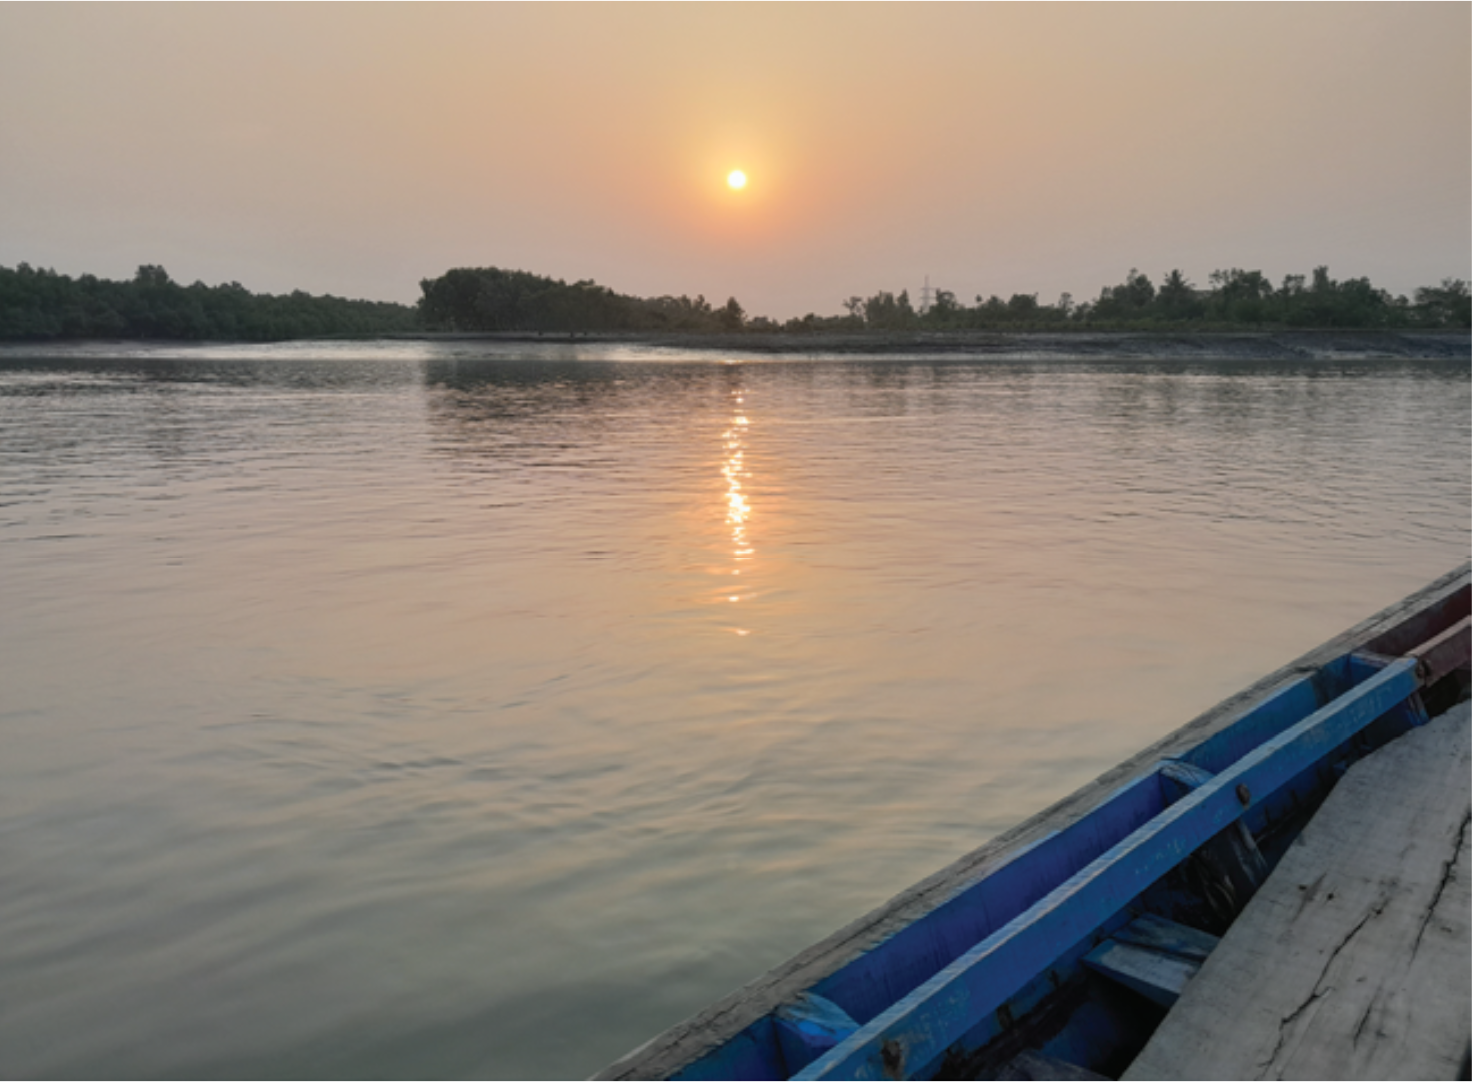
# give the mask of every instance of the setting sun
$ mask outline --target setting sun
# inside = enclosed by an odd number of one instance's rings
[[[728,174],[726,179],[729,187],[734,190],[739,190],[744,188],[747,182],[747,178],[744,172],[740,170],[734,170]]]

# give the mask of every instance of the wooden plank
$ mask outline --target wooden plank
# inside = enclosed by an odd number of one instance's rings
[[[1119,942],[1147,948],[1162,953],[1170,954],[1201,963],[1213,951],[1220,941],[1218,937],[1164,918],[1148,914],[1133,921],[1113,934],[1111,938]]]
[[[1173,1005],[1219,941],[1218,937],[1148,913],[1118,930],[1106,941],[1085,957],[1084,963],[1097,972],[1165,1007]]]
[[[995,932],[794,1077],[799,1078],[896,1078],[942,1055],[948,1047],[1056,959],[1241,815],[1248,803],[1270,794],[1416,690],[1414,660],[1406,659],[1393,664],[1249,754],[1143,826],[1004,927]]]
[[[1391,656],[1404,656],[1418,644],[1428,640],[1472,614],[1472,584],[1463,584],[1430,605],[1417,606],[1417,610],[1410,618],[1398,622],[1393,626],[1364,640],[1363,649]]]
[[[1219,772],[1265,741],[1277,735],[1321,706],[1325,701],[1316,688],[1318,672],[1302,675],[1266,697],[1237,719],[1189,750],[1179,761],[1183,766],[1193,766],[1212,774]]]
[[[1465,702],[1373,754],[1350,769],[1126,1073],[1125,1079],[1246,1078],[1424,1079],[1457,1077],[1472,1034],[1472,872],[1469,866],[1469,825],[1472,819],[1472,713]]]
[[[1084,959],[1085,965],[1102,975],[1166,1008],[1175,1004],[1191,979],[1200,970],[1201,962],[1110,939],[1088,954]]]
[[[1454,670],[1472,665],[1472,617],[1466,617],[1445,631],[1408,652],[1412,656],[1417,657],[1421,664],[1420,673],[1423,683],[1429,685]]]

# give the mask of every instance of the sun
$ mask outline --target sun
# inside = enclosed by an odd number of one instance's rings
[[[734,190],[741,190],[746,186],[747,182],[746,174],[740,170],[733,170],[727,176],[726,181],[729,187]]]

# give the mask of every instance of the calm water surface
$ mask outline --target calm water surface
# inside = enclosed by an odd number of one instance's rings
[[[580,1077],[1094,776],[1241,686],[1466,559],[1469,541],[1469,376],[1465,363],[1184,363],[698,358],[618,350],[362,344],[248,349],[111,347],[0,352],[0,1075]]]

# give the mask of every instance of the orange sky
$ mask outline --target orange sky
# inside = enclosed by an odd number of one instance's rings
[[[140,263],[162,263],[178,279],[414,301],[420,278],[465,265],[517,268],[640,294],[699,293],[769,315],[838,314],[845,296],[939,284],[969,303],[978,294],[1024,292],[1089,298],[1136,266],[1156,278],[1177,265],[1200,285],[1216,267],[1260,268],[1275,279],[1327,262],[1336,278],[1364,275],[1397,292],[1472,272],[1472,109],[1468,4],[1173,5],[0,5],[0,260],[124,278]],[[745,192],[731,193],[723,178],[738,166],[751,177]]]

